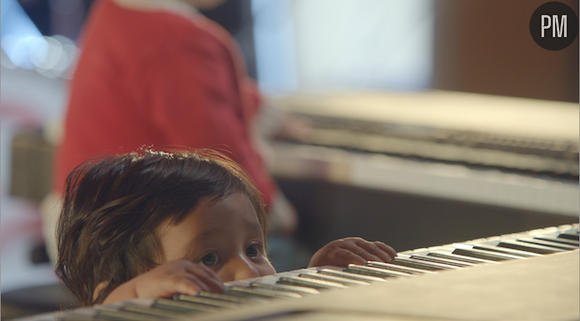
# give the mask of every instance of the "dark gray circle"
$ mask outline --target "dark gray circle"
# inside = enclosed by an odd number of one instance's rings
[[[572,44],[576,38],[578,33],[578,18],[576,14],[570,7],[563,3],[555,1],[551,1],[541,5],[535,10],[531,17],[529,26],[531,35],[535,42],[542,48],[553,51],[561,50]]]

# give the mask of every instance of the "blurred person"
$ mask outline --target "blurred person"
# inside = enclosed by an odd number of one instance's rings
[[[271,233],[292,236],[298,225],[297,215],[293,207],[284,197],[269,174],[257,144],[255,119],[262,103],[256,84],[247,76],[242,55],[231,35],[222,27],[201,15],[197,10],[208,10],[220,4],[224,0],[98,0],[93,4],[80,40],[82,50],[71,84],[69,102],[61,140],[57,148],[52,192],[43,203],[43,231],[49,256],[55,261],[55,231],[65,179],[74,167],[90,158],[106,154],[131,152],[142,147],[165,148],[210,148],[227,152],[250,176],[265,199]],[[288,132],[288,126],[281,124],[282,132]]]

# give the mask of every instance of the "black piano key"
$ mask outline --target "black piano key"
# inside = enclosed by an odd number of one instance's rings
[[[530,257],[541,256],[540,254],[527,252],[510,248],[504,248],[496,246],[482,245],[475,245],[474,244],[473,249],[485,251],[490,251],[490,252],[506,254],[516,256],[520,258],[526,258]]]
[[[228,302],[243,304],[257,304],[264,303],[267,301],[262,299],[257,298],[243,297],[222,293],[218,293],[202,291],[197,293],[197,296],[214,299],[220,300]]]
[[[238,303],[226,302],[226,301],[210,298],[198,296],[180,295],[174,296],[174,300],[189,302],[197,303],[198,304],[202,304],[214,307],[223,308],[228,308],[232,309],[237,308],[241,305]]]
[[[117,310],[101,309],[96,312],[95,317],[96,320],[133,320],[137,321],[144,320],[162,320],[165,318],[161,317],[152,315],[144,315],[146,314]]]
[[[568,245],[572,245],[578,247],[580,244],[580,242],[578,241],[570,240],[568,239],[553,237],[537,236],[533,238],[535,239],[547,241],[564,244]]]
[[[316,273],[304,273],[299,275],[299,277],[305,278],[309,278],[317,280],[327,281],[339,283],[344,285],[345,286],[351,286],[368,285],[369,283],[370,282],[359,281],[340,277],[327,275]]]
[[[391,264],[405,266],[417,269],[431,271],[438,271],[442,270],[455,269],[456,267],[448,265],[439,264],[433,263],[421,262],[413,261],[413,260],[396,257],[388,263]]]
[[[500,247],[510,248],[533,253],[542,254],[549,254],[557,252],[561,252],[561,250],[556,249],[552,248],[552,249],[545,247],[541,246],[537,246],[530,244],[521,243],[516,241],[503,241],[498,244],[499,248]]]
[[[169,310],[173,311],[190,313],[193,312],[217,312],[222,308],[218,308],[202,304],[196,304],[198,303],[180,301],[165,299],[156,299],[150,307]]]
[[[513,259],[520,259],[522,257],[499,253],[493,253],[489,251],[485,251],[473,249],[457,248],[452,251],[453,255],[454,254],[471,257],[483,259],[493,261],[501,261]]]
[[[420,255],[411,255],[411,259],[430,262],[435,263],[450,265],[456,266],[459,267],[467,267],[475,265],[474,263],[458,262],[450,260],[443,259]]]
[[[480,258],[466,258],[466,257],[450,253],[431,252],[426,255],[428,256],[432,256],[445,259],[473,264],[491,263],[497,261],[488,260]]]
[[[557,236],[559,238],[568,239],[572,240],[579,241],[579,236],[578,232],[574,233],[567,232],[569,233],[562,233]]]
[[[423,269],[419,269],[411,267],[398,265],[387,263],[373,261],[369,261],[364,265],[366,266],[393,271],[409,274],[418,274],[431,273],[433,272]]]
[[[518,239],[518,241],[525,243],[527,243],[544,246],[563,250],[571,250],[578,249],[578,246],[548,241],[535,239]]]
[[[384,278],[379,277],[350,273],[347,272],[328,269],[322,269],[317,272],[317,273],[327,275],[340,277],[355,280],[371,283],[374,282],[385,282]]]
[[[300,295],[317,294],[321,293],[317,289],[309,287],[292,285],[282,284],[272,284],[257,282],[249,283],[251,287],[263,288],[272,290],[276,291],[289,292],[295,293]]]
[[[280,291],[263,288],[259,288],[255,287],[250,288],[235,286],[233,286],[226,289],[226,293],[236,295],[255,297],[268,298],[298,298],[302,297],[299,294],[291,292]]]
[[[156,308],[146,307],[134,305],[126,305],[120,310],[131,312],[159,317],[162,319],[177,319],[182,318],[187,315],[186,313]]]
[[[278,284],[282,284],[302,286],[314,288],[320,290],[336,288],[348,288],[341,283],[326,281],[319,280],[300,278],[302,277],[281,277],[277,282]]]
[[[412,276],[411,274],[394,271],[382,269],[377,268],[373,267],[350,264],[343,271],[350,273],[360,274],[365,275],[379,277],[383,278],[406,277]]]

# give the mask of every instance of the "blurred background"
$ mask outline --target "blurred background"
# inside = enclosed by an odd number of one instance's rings
[[[272,173],[300,216],[300,226],[294,241],[308,254],[333,239],[353,235],[386,242],[400,251],[568,223],[578,222],[578,40],[562,51],[548,51],[536,45],[529,33],[529,19],[536,8],[546,1],[376,0],[229,0],[219,7],[202,13],[221,24],[236,38],[245,56],[250,76],[256,79],[269,104],[295,115],[312,126],[309,136],[291,140],[268,141],[267,158]],[[67,85],[72,76],[81,45],[80,32],[93,0],[1,0],[1,255],[2,317],[8,318],[53,310],[71,302],[66,292],[54,292],[57,282],[43,247],[38,205],[50,188],[53,147],[58,138],[67,100]],[[578,14],[578,1],[564,1]]]

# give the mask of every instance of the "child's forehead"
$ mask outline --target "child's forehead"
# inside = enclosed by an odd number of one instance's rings
[[[235,192],[217,199],[209,197],[202,198],[199,203],[193,210],[188,213],[188,215],[196,215],[201,217],[199,218],[210,218],[216,215],[221,216],[239,216],[247,213],[245,212],[250,212],[254,215],[248,215],[251,217],[255,217],[257,220],[257,214],[249,197],[244,192]]]
[[[170,225],[180,225],[186,221],[193,231],[206,234],[210,233],[207,231],[216,231],[221,230],[224,225],[238,224],[240,228],[256,229],[255,227],[261,228],[260,222],[257,212],[249,198],[244,192],[235,192],[223,197],[217,198],[209,196],[201,198],[195,207],[191,210],[176,224],[172,222],[166,222]]]

